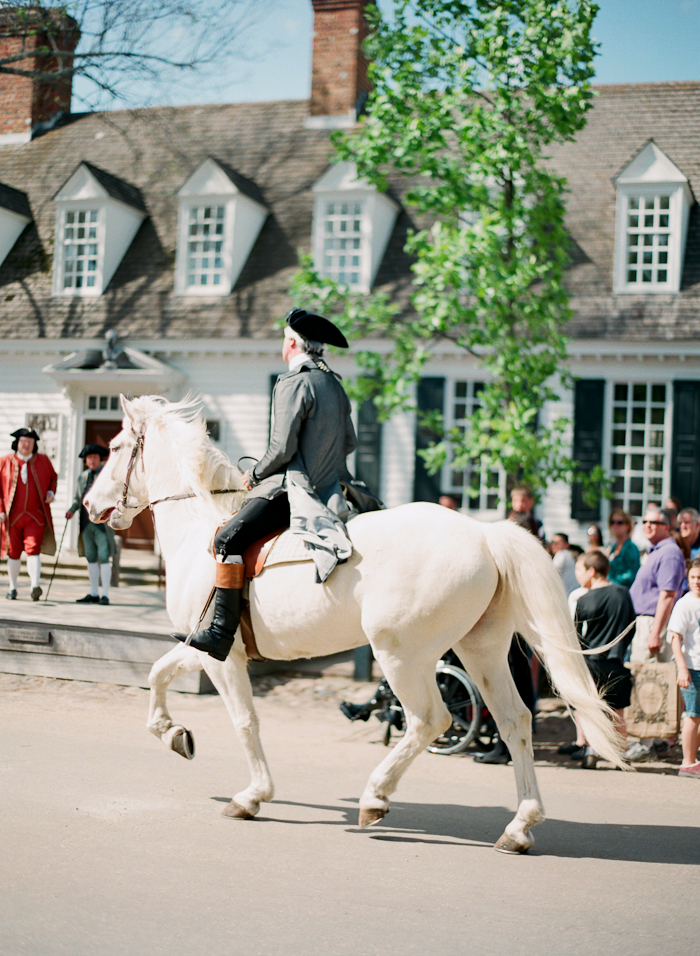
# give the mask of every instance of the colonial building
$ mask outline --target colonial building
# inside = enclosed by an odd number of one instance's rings
[[[321,271],[357,290],[384,287],[407,303],[410,286],[409,262],[402,249],[413,215],[403,207],[400,181],[385,195],[357,178],[350,164],[332,165],[328,130],[353,124],[366,96],[366,71],[360,48],[365,32],[362,0],[312,0],[315,14],[311,100],[75,114],[63,90],[55,97],[18,76],[0,78],[0,163],[0,437],[29,422],[37,427],[60,476],[56,517],[68,506],[79,466],[77,453],[86,441],[107,440],[119,429],[118,395],[151,392],[177,399],[188,391],[201,395],[212,436],[232,459],[263,454],[268,434],[270,383],[282,369],[279,322],[292,303],[287,292],[301,251],[311,251]],[[551,161],[569,182],[568,224],[574,252],[569,281],[573,307],[571,369],[579,381],[542,418],[570,417],[573,453],[588,466],[600,463],[615,476],[617,500],[638,516],[647,502],[675,493],[687,504],[700,504],[700,214],[694,198],[700,182],[700,82],[600,87],[587,125],[574,142],[555,148]],[[471,477],[449,469],[430,479],[414,453],[423,440],[412,414],[402,414],[379,427],[368,407],[357,410],[360,441],[355,468],[391,506],[415,499],[436,499],[440,491],[462,495]],[[478,397],[482,373],[472,359],[447,344],[438,347],[417,392],[419,407],[442,407],[449,425],[465,422]],[[574,489],[554,485],[539,509],[549,535],[559,530],[584,538],[585,522],[607,516],[607,505],[587,510]],[[505,506],[485,483],[476,499],[463,498],[471,513],[489,520],[503,515]],[[144,544],[153,538],[147,516],[131,534]],[[352,356],[333,357],[333,364],[343,375],[353,375]]]

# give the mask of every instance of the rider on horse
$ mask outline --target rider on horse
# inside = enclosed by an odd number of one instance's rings
[[[243,552],[257,540],[290,524],[293,532],[303,537],[315,560],[318,581],[324,582],[338,562],[349,559],[353,549],[344,526],[354,504],[356,511],[374,510],[382,504],[364,493],[347,471],[346,458],[357,446],[350,403],[338,379],[322,358],[324,343],[347,349],[348,343],[341,331],[326,318],[295,308],[287,314],[282,355],[290,370],[279,377],[273,391],[271,432],[268,450],[254,468],[242,475],[249,493],[240,511],[218,532],[214,540],[217,564],[214,620],[209,627],[192,636],[191,645],[219,660],[225,660],[233,644],[241,613],[241,591],[244,581]],[[176,633],[175,637],[184,642],[188,636]]]

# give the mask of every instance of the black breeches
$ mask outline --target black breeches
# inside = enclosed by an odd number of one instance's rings
[[[244,504],[240,511],[217,533],[215,540],[215,550],[218,555],[241,555],[253,543],[263,537],[281,528],[289,526],[290,513],[287,495],[282,494],[271,500],[264,498],[255,498]]]

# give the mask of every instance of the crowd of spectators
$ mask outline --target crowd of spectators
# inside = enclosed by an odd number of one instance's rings
[[[618,715],[618,728],[623,731],[622,709],[628,705],[632,682],[627,665],[653,660],[661,662],[675,661],[685,709],[681,738],[683,754],[679,775],[700,778],[698,747],[700,743],[700,513],[694,507],[685,507],[674,497],[663,502],[650,502],[637,531],[632,517],[617,507],[611,511],[608,522],[610,539],[606,547],[598,525],[588,527],[588,548],[576,559],[566,533],[555,533],[547,546],[561,575],[582,645],[589,647],[602,646],[634,622],[625,640],[601,657],[586,657],[600,692]],[[647,738],[632,742],[625,751],[626,760],[637,762],[662,757],[677,743],[676,738],[658,739]],[[588,748],[581,729],[578,725],[576,741],[559,749],[591,768],[596,766],[596,755]]]

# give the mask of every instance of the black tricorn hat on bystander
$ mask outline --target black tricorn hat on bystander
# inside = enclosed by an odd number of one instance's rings
[[[287,313],[285,320],[294,332],[306,339],[343,348],[349,348],[347,340],[341,331],[329,320],[324,317],[311,313],[299,308],[294,308]]]
[[[88,455],[95,454],[99,456],[103,462],[109,455],[110,453],[108,448],[99,444],[86,444],[81,451],[78,457],[81,459],[85,459]]]
[[[17,451],[19,439],[24,437],[33,438],[35,443],[34,450],[36,452],[38,448],[39,436],[35,430],[22,427],[10,434],[15,439],[11,447],[13,451]]]

